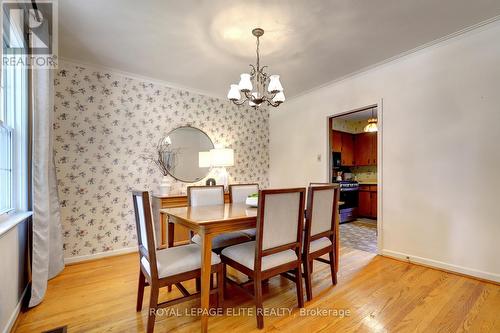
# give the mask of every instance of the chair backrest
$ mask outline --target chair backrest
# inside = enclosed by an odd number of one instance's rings
[[[196,206],[215,205],[219,205],[224,204],[224,185],[217,185],[215,186],[189,186],[187,189],[188,206]]]
[[[302,235],[304,214],[305,188],[293,188],[289,189],[277,189],[263,190],[259,191],[259,203],[256,233],[256,251],[255,270],[260,270],[262,257],[271,254],[290,249],[295,250],[299,259],[302,242]]]
[[[257,184],[231,184],[233,185],[229,185],[229,194],[231,202],[232,203],[245,203],[247,197],[252,194],[257,193],[258,193],[259,189],[259,185]]]
[[[153,224],[149,194],[147,191],[133,191],[132,193],[135,217],[138,243],[140,257],[140,261],[142,264],[142,258],[146,258],[149,264],[152,279],[158,278],[155,243],[154,228]]]
[[[309,185],[309,187],[323,186],[334,185],[335,183],[319,182],[310,182]]]
[[[340,189],[338,184],[328,184],[330,185],[318,186],[310,186],[308,190],[306,225],[306,237],[305,242],[307,247],[310,241],[323,237],[328,237],[330,238],[334,236],[338,217],[338,205],[340,193]]]

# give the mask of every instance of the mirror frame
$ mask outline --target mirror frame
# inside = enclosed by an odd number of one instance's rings
[[[173,129],[167,133],[164,137],[168,137],[171,133],[179,129],[186,128],[195,129],[199,131],[205,135],[211,143],[212,145],[212,149],[216,148],[214,143],[208,134],[204,131],[197,127],[192,126],[188,124],[186,125],[180,126]],[[168,169],[168,174],[176,180],[185,183],[195,183],[200,181],[207,177],[212,169],[212,167],[209,167],[209,170],[205,176],[197,180],[192,181],[188,181],[180,179],[175,176]]]

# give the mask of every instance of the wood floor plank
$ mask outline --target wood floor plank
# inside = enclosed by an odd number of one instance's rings
[[[272,278],[264,288],[264,306],[268,309],[291,309],[291,314],[275,314],[265,317],[265,330],[257,330],[255,317],[244,312],[254,309],[253,301],[244,293],[233,286],[228,286],[228,297],[224,306],[233,313],[209,318],[209,332],[235,332],[382,332],[499,332],[500,286],[387,258],[354,249],[342,248],[338,284],[332,287],[328,265],[316,262],[312,278],[314,299],[305,303],[305,310],[297,309],[295,285],[283,277]],[[135,253],[65,267],[63,273],[49,282],[45,300],[38,306],[21,315],[15,333],[39,332],[68,324],[68,332],[143,332],[147,321],[147,307],[150,288],[146,288],[143,311],[136,313],[135,308],[138,268],[138,258]],[[196,300],[173,307],[182,315],[176,316],[170,313],[158,317],[154,332],[197,332],[200,326],[199,317],[186,315],[191,309],[200,306]],[[180,296],[179,291],[175,287],[172,292],[161,291],[160,300],[171,299]],[[184,284],[188,290],[195,291],[194,281]],[[350,311],[349,316],[338,316],[338,310]],[[229,270],[229,274],[245,279],[236,272]],[[326,316],[316,311],[330,311]]]

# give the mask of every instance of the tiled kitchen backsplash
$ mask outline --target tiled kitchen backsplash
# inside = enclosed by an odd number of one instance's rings
[[[376,182],[377,180],[377,166],[359,166],[357,167],[352,167],[351,170],[353,174],[353,175],[358,182]]]

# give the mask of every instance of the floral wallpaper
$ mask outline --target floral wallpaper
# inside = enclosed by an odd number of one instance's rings
[[[269,113],[267,109],[254,110],[248,107],[238,107],[227,101],[172,88],[153,82],[149,82],[111,72],[101,71],[69,63],[62,62],[55,74],[54,139],[55,160],[64,236],[65,257],[88,255],[136,246],[137,242],[130,189],[156,190],[162,174],[154,166],[140,156],[154,147],[160,138],[176,127],[189,124],[206,132],[215,144],[221,144],[235,150],[235,166],[227,168],[231,182],[257,182],[264,187],[268,186]],[[189,184],[174,182],[175,191],[182,192]]]

